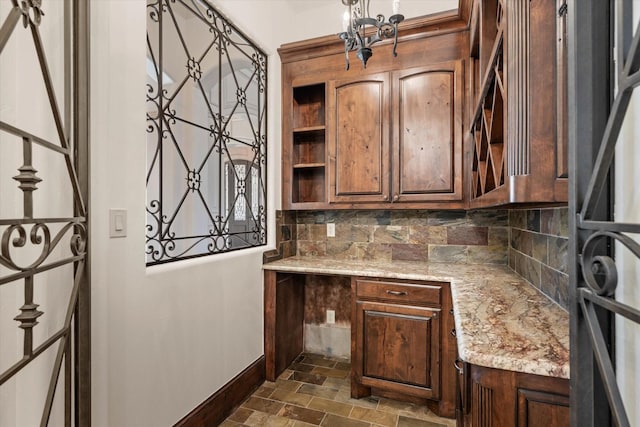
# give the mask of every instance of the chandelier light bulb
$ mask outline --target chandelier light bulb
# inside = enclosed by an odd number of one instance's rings
[[[400,0],[392,0],[392,14],[394,15],[398,15],[400,12]]]

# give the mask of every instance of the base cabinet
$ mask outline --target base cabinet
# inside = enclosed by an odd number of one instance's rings
[[[450,312],[450,292],[448,283],[391,281],[353,278],[352,283],[352,377],[351,394],[355,399],[370,395],[374,388],[375,394],[427,404],[441,416],[454,417],[455,377],[442,367],[452,364],[455,356],[455,340],[450,330],[453,326],[453,318]]]
[[[569,383],[567,379],[556,378],[488,368],[457,362],[459,373],[458,377],[457,418],[459,427],[505,427],[509,426],[528,427],[554,427],[569,426]]]

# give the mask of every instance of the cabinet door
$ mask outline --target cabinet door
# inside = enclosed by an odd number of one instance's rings
[[[369,387],[376,387],[426,398],[438,399],[440,389],[440,318],[438,309],[358,301],[356,311],[357,320],[356,365],[356,375],[362,384]]]
[[[393,76],[393,124],[393,162],[394,168],[393,191],[393,201],[407,202],[430,201],[444,201],[463,200],[462,184],[463,180],[462,156],[463,72],[462,61],[453,61],[425,67],[395,72]]]
[[[329,147],[330,202],[381,202],[389,200],[389,103],[388,99],[389,87],[389,75],[385,73],[363,77],[357,80],[330,82]]]
[[[518,411],[517,415],[518,419],[517,424],[518,427],[548,426],[570,426],[569,397],[565,395],[524,389],[518,389]]]

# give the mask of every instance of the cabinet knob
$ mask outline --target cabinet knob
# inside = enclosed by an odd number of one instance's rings
[[[388,201],[389,198],[388,195],[384,195],[383,198],[384,201]]]
[[[399,195],[397,194],[393,197],[393,201],[398,201],[399,199]]]

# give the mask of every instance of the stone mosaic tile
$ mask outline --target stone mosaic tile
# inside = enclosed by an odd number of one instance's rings
[[[443,226],[410,225],[409,230],[409,243],[418,244],[447,244],[447,227]]]
[[[323,384],[326,379],[325,376],[302,372],[295,371],[292,376],[292,379],[298,381],[306,383],[314,384],[319,385]]]
[[[300,406],[307,406],[313,397],[309,395],[296,392],[284,389],[277,389],[271,394],[270,399],[293,404]]]
[[[357,246],[354,242],[330,240],[326,241],[326,252],[327,256],[335,257],[337,259],[357,259]]]
[[[373,237],[373,242],[378,243],[404,243],[408,242],[409,238],[409,228],[405,226],[378,226],[374,228]]]
[[[327,414],[323,412],[292,405],[287,404],[282,408],[278,414],[282,417],[289,418],[289,419],[302,421],[311,424],[316,425],[320,425],[320,424]]]
[[[559,236],[568,237],[568,208],[556,208],[552,209],[541,209],[541,232],[545,234]]]
[[[468,221],[470,225],[479,226],[503,226],[505,227],[509,225],[509,215],[507,210],[476,210],[474,211],[468,211],[467,214]]]
[[[508,252],[506,247],[501,245],[493,246],[468,246],[467,253],[467,262],[471,264],[507,264],[507,256]]]
[[[344,379],[348,377],[349,373],[348,371],[333,368],[319,367],[314,367],[312,373],[315,374],[324,376],[328,378],[335,378]]]
[[[263,413],[272,414],[276,414],[283,408],[284,404],[276,401],[252,396],[242,405],[243,407],[255,410]]]
[[[358,225],[342,223],[338,223],[336,226],[336,239],[341,241],[352,242],[368,242],[372,241],[372,227],[365,225]]]
[[[488,228],[486,227],[453,226],[451,227],[447,227],[447,245],[488,245]]]
[[[397,427],[446,427],[446,425],[438,423],[422,420],[415,419],[402,416],[400,416],[398,422]]]
[[[304,384],[299,388],[297,392],[300,393],[327,399],[334,399],[338,393],[338,389],[329,388],[330,386],[326,383],[321,386],[313,384]]]
[[[298,251],[300,256],[326,256],[326,241],[305,241],[299,240],[297,244],[298,246]]]
[[[540,228],[541,223],[540,218],[540,210],[538,209],[526,210],[526,221],[527,230],[536,232],[540,232]]]
[[[467,246],[449,245],[429,245],[429,253],[428,257],[431,262],[454,263],[467,263]]]
[[[314,366],[309,364],[299,363],[295,363],[290,366],[290,370],[305,372],[311,372],[314,368]]]
[[[297,224],[296,231],[298,240],[310,240],[310,238],[309,229],[307,224]]]
[[[320,355],[304,354],[303,357],[302,362],[316,366],[332,368],[336,365],[337,361],[336,359],[328,358]]]
[[[376,410],[365,409],[365,408],[354,406],[352,412],[351,410],[350,418],[372,423],[376,425],[391,427],[395,427],[398,421],[398,415],[393,413]]]
[[[250,416],[254,411],[251,410],[243,407],[239,407],[228,419],[239,423],[244,423]]]
[[[428,225],[449,225],[447,226],[467,224],[468,220],[467,215],[465,211],[457,211],[430,211],[429,214]]]
[[[324,420],[321,425],[329,427],[370,427],[371,424],[360,421],[338,416],[332,414],[328,414]]]
[[[532,233],[526,233],[530,235],[531,241],[531,251],[530,256],[544,264],[548,263],[547,240],[547,236],[542,234]]]
[[[517,250],[522,253],[530,256],[532,252],[532,238],[531,240],[532,233],[518,229],[511,229],[511,247]]]
[[[509,226],[513,228],[526,229],[527,221],[527,215],[525,210],[509,210]]]
[[[415,425],[430,426],[434,425],[455,426],[455,421],[437,417],[425,407],[379,398],[374,396],[361,399],[350,399],[348,386],[343,390],[339,391],[329,388],[325,385],[301,384],[293,380],[285,380],[283,375],[276,383],[265,382],[256,393],[262,390],[272,390],[272,396],[268,399],[253,396],[248,399],[226,420],[220,425],[225,427],[246,426],[305,427],[320,425],[334,427],[393,427],[399,425]],[[312,360],[325,364],[330,361],[336,365],[333,369],[320,366],[312,366],[314,368],[348,372],[350,368],[349,362],[308,354],[304,354],[287,370],[289,375],[296,372],[294,368],[306,365],[299,362],[305,359]],[[340,380],[346,385],[348,381]],[[290,382],[294,386],[286,386]]]
[[[332,400],[316,397],[314,397],[309,403],[307,407],[313,409],[321,411],[327,413],[339,415],[345,417],[349,417],[353,408],[352,405],[339,402]]]
[[[321,241],[327,239],[327,224],[312,224],[307,226],[309,236],[309,240],[316,241]]]
[[[255,393],[254,391],[254,396],[260,397],[267,398],[272,394],[275,389],[275,385],[274,383],[274,387],[263,385],[257,389]]]
[[[568,307],[568,296],[569,276],[542,264],[541,269],[541,291],[563,307]]]
[[[488,245],[499,245],[507,247],[509,243],[509,227],[495,227],[493,226],[488,228]]]
[[[376,409],[378,407],[379,399],[374,396],[359,399],[355,399],[351,398],[349,389],[341,389],[334,398],[335,401],[351,404],[355,406],[372,409]]]
[[[302,384],[303,383],[294,380],[294,379],[289,378],[285,380],[283,379],[277,379],[276,382],[276,387],[279,388],[283,388],[294,391],[298,389]]]
[[[398,211],[391,211],[391,225],[419,226],[424,226],[428,225],[429,217],[429,211],[425,210],[402,210]]]
[[[568,239],[560,237],[548,237],[548,261],[547,265],[563,273],[567,273],[568,269]]]
[[[525,256],[523,259],[523,270],[521,274],[526,280],[540,290],[541,283],[540,279],[541,273],[541,263],[531,257]]]
[[[351,366],[350,362],[339,362],[335,364],[335,369],[345,370],[346,371],[350,371],[351,367]]]
[[[392,260],[407,261],[428,261],[428,245],[416,244],[391,244]]]
[[[371,243],[369,244],[357,244],[357,259],[362,260],[376,260],[391,261],[392,255],[392,247],[388,244]]]

